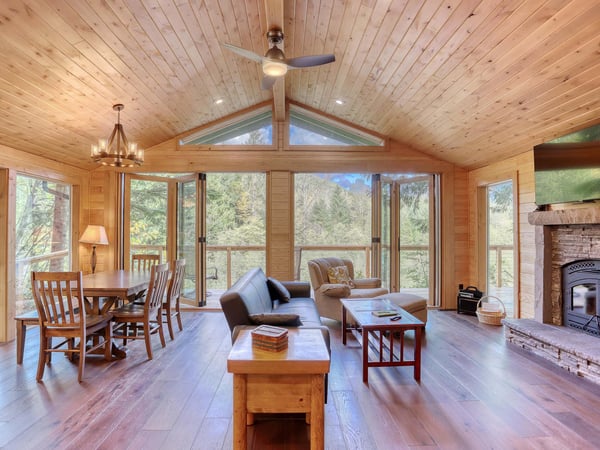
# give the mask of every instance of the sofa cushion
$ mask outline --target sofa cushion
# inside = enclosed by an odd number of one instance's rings
[[[288,289],[278,280],[269,276],[267,279],[267,284],[272,301],[273,300],[279,300],[280,303],[286,303],[290,301],[291,295]]]
[[[321,320],[312,298],[294,298],[288,303],[280,304],[273,312],[279,313],[296,314],[298,315],[303,327],[321,327],[322,325]]]
[[[298,314],[290,313],[264,313],[262,314],[252,314],[249,316],[252,323],[258,325],[262,325],[285,326],[295,327],[303,325]]]

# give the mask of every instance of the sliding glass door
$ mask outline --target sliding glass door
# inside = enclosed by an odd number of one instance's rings
[[[206,283],[198,281],[205,279],[204,261],[206,245],[203,230],[204,229],[203,220],[204,202],[203,197],[205,176],[201,174],[177,178],[176,183],[177,190],[176,201],[176,259],[184,258],[186,262],[186,267],[182,290],[182,296],[181,300],[185,303],[201,306],[206,305]]]
[[[514,292],[515,288],[515,263],[514,244],[515,238],[514,227],[515,221],[513,187],[512,180],[487,185],[487,243],[486,247],[487,259],[487,272],[486,293],[498,297],[504,303],[508,317],[515,317],[515,312]]]
[[[436,202],[436,184],[434,175],[407,175],[389,174],[381,176],[381,257],[382,277],[390,291],[412,293],[427,298],[430,306],[439,304],[436,277],[438,261],[436,252],[437,228],[438,218]]]

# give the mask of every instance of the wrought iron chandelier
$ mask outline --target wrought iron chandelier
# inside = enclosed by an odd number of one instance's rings
[[[99,139],[98,143],[91,146],[91,157],[94,162],[100,162],[102,165],[116,167],[131,167],[141,165],[144,161],[144,150],[138,148],[137,143],[128,141],[125,134],[123,127],[120,122],[120,113],[124,108],[124,104],[115,104],[112,109],[117,111],[117,122],[108,140],[106,139]]]

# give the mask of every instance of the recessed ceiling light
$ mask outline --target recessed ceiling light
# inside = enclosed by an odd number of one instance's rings
[[[343,105],[345,103],[344,100],[340,99],[337,99],[336,98],[335,103],[339,105]]]
[[[218,99],[214,101],[214,104],[218,105],[223,103],[225,101],[222,99]]]

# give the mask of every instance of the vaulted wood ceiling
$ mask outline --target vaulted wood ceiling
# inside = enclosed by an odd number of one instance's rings
[[[86,168],[93,167],[89,160],[89,143],[109,134],[115,121],[113,103],[125,103],[121,119],[128,136],[147,148],[193,128],[270,99],[280,111],[285,97],[401,141],[431,155],[472,169],[527,150],[554,137],[600,122],[600,2],[593,0],[345,0],[152,0],[1,0],[0,9],[0,144]],[[264,55],[268,47],[265,35],[270,25],[281,25],[285,34],[284,51],[288,57],[334,52],[337,62],[325,66],[291,71],[269,91],[260,90],[261,66],[228,51],[219,44],[227,42]]]

